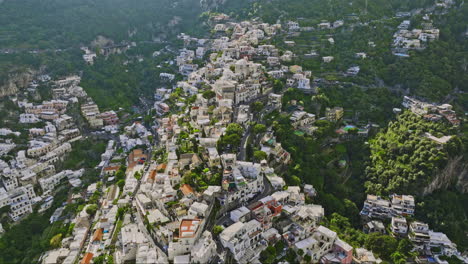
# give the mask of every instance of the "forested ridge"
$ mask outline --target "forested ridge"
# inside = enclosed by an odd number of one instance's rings
[[[315,26],[323,20],[332,21],[342,19],[346,22],[344,28],[300,33],[298,37],[280,35],[271,40],[281,51],[290,50],[299,55],[289,63],[303,66],[304,70],[312,70],[313,78],[324,80],[319,88],[320,96],[306,95],[296,89],[289,89],[284,93],[283,106],[295,101],[308,112],[323,116],[326,107],[343,106],[346,120],[356,120],[363,125],[371,123],[380,125],[381,131],[368,139],[354,139],[336,144],[338,136],[335,131],[340,125],[319,119],[315,124],[318,128],[313,137],[295,134],[287,114],[274,112],[265,117],[265,123],[272,126],[278,141],[291,155],[293,161],[282,175],[289,185],[313,184],[319,194],[315,202],[323,205],[331,228],[353,246],[365,246],[384,258],[397,263],[410,255],[406,239],[399,243],[389,235],[365,235],[360,229],[359,211],[367,193],[385,195],[393,193],[414,194],[417,202],[416,219],[427,222],[434,230],[445,232],[462,250],[468,248],[466,236],[468,209],[468,197],[454,186],[422,196],[421,192],[456,155],[467,155],[468,138],[467,125],[455,130],[444,123],[429,122],[408,111],[395,118],[391,108],[400,107],[403,94],[414,95],[429,101],[452,104],[459,114],[468,108],[468,42],[465,34],[468,21],[468,6],[456,0],[456,7],[443,15],[434,15],[434,25],[441,30],[440,39],[430,43],[425,50],[410,52],[410,58],[397,58],[390,51],[392,36],[402,19],[393,18],[397,11],[408,11],[433,4],[433,0],[378,0],[374,1],[314,0],[231,0],[213,10],[226,13],[237,20],[257,18],[269,23],[297,21],[303,26]],[[141,97],[151,98],[155,88],[171,84],[160,83],[159,74],[163,72],[175,73],[177,68],[167,62],[173,58],[167,54],[153,57],[153,52],[163,50],[169,42],[174,51],[183,46],[175,37],[176,33],[183,32],[196,36],[204,36],[205,21],[199,16],[202,12],[197,0],[172,1],[168,0],[141,0],[135,1],[113,0],[5,0],[0,6],[0,48],[16,52],[0,54],[0,85],[10,72],[41,68],[55,78],[77,73],[82,73],[82,86],[102,110],[123,108],[127,110],[139,103]],[[24,251],[24,264],[36,258],[41,251],[48,249],[51,236],[69,231],[47,227],[47,218],[35,214],[13,229],[19,236],[9,235],[0,240],[0,251],[5,252],[0,262],[19,262]],[[98,57],[93,65],[84,64],[79,46],[89,44],[99,35],[108,37],[116,43],[136,41],[139,45],[124,53]],[[240,144],[242,132],[228,133],[221,147]],[[307,58],[301,56],[313,49],[322,56],[331,55],[335,57],[333,62],[325,64],[318,58]],[[444,146],[438,145],[425,136],[426,131],[437,137],[449,135],[454,137]],[[350,66],[360,65],[361,71],[356,77],[342,75]],[[74,163],[88,161],[77,153],[66,166],[74,169]],[[259,160],[261,150],[250,149],[250,159]],[[183,18],[172,28],[166,27],[175,16]],[[364,60],[356,59],[356,52],[365,52],[369,57]],[[411,18],[413,26],[421,25],[421,16]],[[284,44],[284,40],[294,40],[297,45],[289,48]],[[166,37],[167,42],[153,41],[159,37]],[[340,160],[348,164],[343,168],[337,165]],[[336,44],[327,43],[331,34]],[[283,80],[279,80],[278,89],[284,88]],[[376,48],[369,47],[368,41],[375,42]],[[86,152],[85,146],[79,146],[80,151]]]
[[[400,115],[397,120],[389,123],[387,129],[379,133],[369,142],[371,151],[370,164],[366,169],[367,179],[366,186],[368,193],[388,194],[395,193],[409,193],[416,194],[429,184],[435,175],[434,174],[440,171],[447,163],[450,156],[459,155],[462,153],[462,144],[460,140],[457,136],[453,136],[447,144],[442,146],[427,138],[425,133],[429,133],[436,137],[443,137],[455,132],[446,125],[442,123],[438,123],[427,121],[407,110],[406,112]]]
[[[7,48],[16,49],[64,49],[81,45],[86,45],[99,35],[110,38],[116,42],[134,40],[151,40],[161,34],[167,33],[170,28],[169,24],[175,16],[181,18],[174,25],[174,29],[182,29],[188,33],[198,28],[193,26],[193,22],[198,16],[201,10],[197,2],[190,0],[173,1],[169,0],[139,0],[135,1],[115,0],[40,0],[36,1],[26,0],[11,0],[0,3],[0,25],[0,46],[3,50]]]

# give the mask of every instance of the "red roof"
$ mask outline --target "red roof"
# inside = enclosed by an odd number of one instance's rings
[[[156,171],[158,171],[165,170],[167,166],[167,164],[165,163],[161,164],[160,164],[156,167]]]
[[[96,241],[101,241],[103,237],[103,230],[104,229],[101,228],[97,229],[94,233],[93,238],[93,242]]]
[[[179,233],[179,237],[182,238],[188,238],[195,237],[195,235],[197,231],[200,224],[201,220],[197,219],[183,219],[180,224]]]
[[[104,167],[104,171],[116,171],[121,167],[119,166],[109,166],[105,168]]]
[[[80,264],[90,264],[90,263],[93,258],[94,254],[92,253],[88,253],[90,252],[86,253],[82,260],[81,260]]]
[[[193,189],[190,185],[186,184],[183,184],[180,188],[180,189],[184,195],[188,195],[194,193]]]
[[[157,176],[157,171],[156,170],[152,170],[150,173],[149,178],[147,179],[151,180],[155,180],[156,174]]]

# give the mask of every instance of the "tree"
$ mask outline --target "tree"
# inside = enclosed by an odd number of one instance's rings
[[[230,145],[236,147],[240,145],[241,141],[241,136],[237,134],[231,134],[223,137],[222,140],[223,145]]]
[[[116,174],[116,178],[117,180],[121,180],[125,179],[126,175],[125,176],[125,171],[124,171],[120,169],[119,169]]]
[[[284,250],[285,246],[285,242],[282,240],[280,240],[275,244],[276,252],[282,252]]]
[[[114,260],[113,255],[108,255],[106,260],[106,264],[114,264]]]
[[[261,151],[254,151],[254,160],[258,162],[263,161],[261,160],[266,160],[267,158],[267,154],[265,152]]]
[[[153,120],[153,116],[149,115],[147,115],[143,118],[145,119],[143,120],[146,125],[151,125],[151,124]]]
[[[61,247],[62,235],[60,232],[59,234],[58,234],[54,236],[50,239],[50,246],[54,248],[57,248]]]
[[[120,180],[116,182],[118,183],[116,183],[117,185],[120,189],[120,190],[124,190],[123,189],[125,185],[125,180],[123,179]]]
[[[117,211],[116,218],[117,219],[123,219],[123,217],[125,214],[127,210],[127,207],[119,207]]]
[[[104,264],[104,262],[106,259],[106,255],[101,255],[93,259],[93,263],[96,264]]]
[[[286,255],[286,259],[289,263],[293,263],[297,262],[297,254],[294,250],[290,248],[290,250],[289,248]]]
[[[298,186],[301,185],[301,179],[297,176],[293,175],[291,178],[290,185],[294,186]]]
[[[213,98],[217,95],[216,94],[215,92],[211,90],[206,90],[208,91],[204,91],[202,94],[203,98],[204,98],[208,100],[212,99]]]
[[[251,104],[251,110],[253,113],[257,113],[261,111],[262,109],[263,111],[264,105],[262,102],[258,101],[257,101]]]
[[[140,180],[142,175],[140,175],[142,174],[138,171],[134,173],[134,177],[138,180]]]
[[[321,109],[323,105],[327,105],[329,102],[329,100],[327,96],[323,94],[317,94],[319,95],[312,96],[311,100],[315,105],[315,111],[318,116],[320,113],[320,109]]]
[[[274,80],[273,83],[273,91],[276,93],[280,93],[284,88],[284,83],[280,80]]]
[[[397,240],[393,237],[388,235],[384,235],[379,233],[371,233],[368,237],[367,241],[365,243],[365,247],[370,250],[377,254],[381,257],[385,259],[389,259],[391,258],[391,254],[395,252],[397,249]]]
[[[398,251],[395,252],[391,254],[391,258],[393,262],[393,263],[398,264],[405,264],[406,262],[406,256],[400,252]]]
[[[356,205],[355,203],[348,199],[344,199],[345,211],[345,215],[347,215],[354,227],[355,227],[359,226],[360,222],[359,215],[359,210]]]
[[[86,213],[92,216],[96,213],[98,208],[96,204],[90,204],[92,205],[88,205],[86,208]]]
[[[397,250],[402,253],[406,255],[406,254],[410,253],[413,248],[413,246],[410,240],[405,238],[406,239],[402,239],[399,241]]]
[[[260,257],[261,262],[264,263],[274,263],[274,262],[276,259],[277,253],[276,248],[272,246],[268,246],[265,250],[261,252]]]
[[[244,134],[244,130],[242,126],[236,123],[231,123],[227,126],[226,130],[226,134],[229,135],[233,135],[233,134],[241,136]]]
[[[265,133],[267,129],[265,125],[261,124],[257,124],[253,127],[253,131],[256,135],[257,134]]]
[[[218,236],[224,229],[223,227],[219,225],[215,225],[213,228],[213,234],[214,236]]]
[[[251,160],[251,159],[253,156],[253,151],[254,151],[253,147],[251,143],[247,143],[246,146],[246,160]]]

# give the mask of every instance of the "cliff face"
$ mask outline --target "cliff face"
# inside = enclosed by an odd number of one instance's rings
[[[458,190],[463,193],[468,193],[468,164],[466,164],[462,156],[458,156],[450,160],[445,168],[438,173],[436,175],[432,182],[428,186],[423,189],[423,195],[427,195],[437,190],[442,189],[446,189],[451,186],[455,185]]]
[[[27,69],[27,70],[20,72],[9,73],[8,76],[7,80],[2,83],[0,83],[0,98],[3,97],[16,94],[18,92],[22,89],[26,88],[33,79],[36,73],[36,72],[30,69]]]

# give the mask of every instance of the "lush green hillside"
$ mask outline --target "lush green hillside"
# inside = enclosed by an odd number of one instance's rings
[[[428,132],[437,137],[448,135],[453,133],[448,127],[442,123],[438,123],[426,121],[411,112],[407,111],[399,116],[397,120],[389,123],[388,128],[380,133],[373,139],[369,141],[371,151],[370,164],[366,169],[367,180],[366,187],[368,192],[373,193],[389,194],[393,192],[402,193],[410,193],[414,194],[419,192],[431,182],[435,173],[446,165],[450,155],[455,155],[461,152],[461,142],[455,135],[442,150],[435,142],[425,137],[424,133]]]
[[[125,40],[150,40],[162,33],[167,33],[172,28],[167,25],[175,16],[179,17],[173,28],[182,28],[188,32],[198,29],[193,26],[193,22],[198,16],[201,11],[198,2],[194,0],[138,0],[134,1],[116,0],[7,0],[0,4],[0,48],[28,49],[67,48],[90,43],[98,34],[113,39],[116,43]],[[129,32],[134,33],[130,38]]]
[[[274,23],[279,19],[283,20],[288,19],[299,19],[302,25],[314,25],[321,22],[319,21],[325,19],[333,20],[342,19],[348,16],[357,15],[363,20],[379,18],[386,16],[392,16],[398,11],[407,11],[432,4],[433,0],[417,0],[413,1],[407,0],[376,0],[372,1],[360,0],[290,0],[286,1],[280,0],[261,0],[257,1],[241,0],[236,1],[228,1],[220,10],[242,17],[253,17],[257,16],[269,23]]]
[[[410,58],[401,58],[392,54],[391,49],[394,34],[397,30],[397,26],[404,18],[394,18],[396,11],[408,11],[420,7],[427,7],[433,5],[435,1],[408,1],[404,0],[382,1],[368,1],[367,14],[365,10],[365,0],[353,1],[343,1],[333,0],[327,1],[315,0],[309,1],[301,0],[275,1],[256,1],[247,8],[239,5],[240,12],[235,13],[250,17],[259,17],[266,21],[274,23],[279,19],[283,22],[290,20],[298,21],[301,25],[314,27],[323,20],[334,21],[342,18],[345,22],[345,26],[337,29],[301,32],[300,36],[280,36],[273,40],[274,44],[285,50],[291,50],[299,56],[292,62],[314,72],[314,77],[351,82],[364,86],[385,86],[399,92],[408,91],[412,94],[437,102],[449,102],[462,111],[468,107],[468,99],[466,95],[468,88],[468,39],[465,34],[468,21],[468,6],[457,0],[447,13],[436,9],[431,16],[434,27],[440,29],[440,39],[430,43],[426,49],[419,51],[412,51]],[[348,78],[336,74],[342,72],[355,65],[361,66],[361,71],[356,77]],[[411,17],[412,28],[421,28],[423,22],[421,14]],[[319,54],[319,58],[305,58],[301,55],[309,52],[313,49]],[[361,61],[354,56],[356,52],[365,52],[369,57]],[[321,63],[320,56],[334,56],[332,63]],[[295,40],[296,47],[289,47],[284,44],[284,40]],[[334,46],[327,42],[331,36],[334,40]],[[375,47],[368,46],[369,41],[375,42]]]
[[[461,253],[464,250],[468,249],[468,242],[466,230],[468,230],[468,205],[468,194],[462,194],[454,190],[450,191],[438,191],[430,195],[426,196],[422,202],[417,203],[416,214],[417,219],[419,219],[429,224],[435,230],[445,232],[457,245]]]
[[[115,55],[110,57],[106,60],[100,57],[93,66],[88,66],[84,69],[81,85],[102,109],[117,109],[120,107],[128,109],[133,105],[138,103],[138,98],[143,95],[151,97],[159,80],[159,73],[161,69],[156,68],[156,63],[150,60],[141,62],[132,61],[126,65],[123,63],[127,60],[125,56],[121,56]]]

